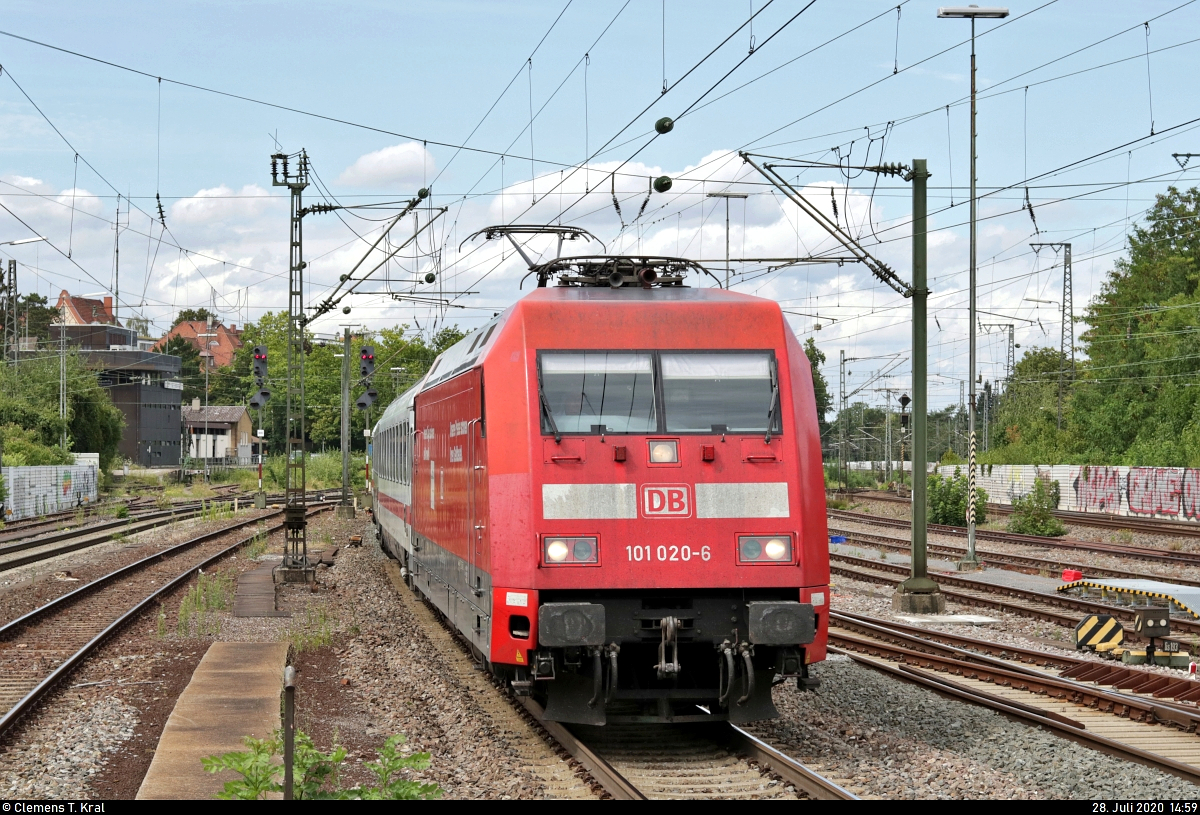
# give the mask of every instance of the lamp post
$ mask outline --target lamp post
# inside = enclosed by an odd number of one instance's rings
[[[976,481],[976,368],[977,364],[976,343],[977,239],[976,154],[976,80],[975,19],[1001,19],[1009,16],[1009,9],[1002,7],[982,7],[970,5],[938,8],[938,18],[967,19],[971,20],[971,39],[970,74],[971,94],[970,117],[970,184],[969,311],[969,377],[968,420],[968,485],[967,508],[968,551],[965,557],[957,565],[964,570],[981,568],[976,551],[975,485]]]
[[[735,198],[744,199],[748,198],[748,194],[744,193],[721,192],[707,193],[708,198],[725,198],[726,212],[726,261],[725,288],[728,289],[730,284],[730,229],[729,206],[729,198]]]

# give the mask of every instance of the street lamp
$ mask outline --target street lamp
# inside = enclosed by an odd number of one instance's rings
[[[48,239],[39,235],[38,237],[15,240],[0,243],[0,246],[13,245],[13,246],[44,241]]]
[[[968,552],[958,566],[962,569],[979,568],[980,562],[976,554],[976,525],[975,502],[976,463],[976,338],[977,238],[976,155],[976,77],[975,24],[976,18],[1001,19],[1009,16],[1009,9],[1002,7],[982,7],[971,5],[938,8],[938,18],[971,19],[971,55],[970,74],[971,94],[970,117],[970,231],[969,266],[969,370],[968,429],[968,485],[967,506]]]
[[[721,192],[707,193],[708,198],[724,198],[726,206],[726,264],[725,287],[728,290],[730,283],[730,229],[729,206],[729,198],[735,198],[744,199],[748,198],[748,194],[744,193]]]

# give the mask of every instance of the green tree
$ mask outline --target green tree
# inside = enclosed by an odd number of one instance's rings
[[[1059,372],[1064,360],[1060,349],[1045,347],[1034,347],[1026,350],[1015,366],[1012,379],[1000,397],[999,406],[993,415],[992,449],[980,455],[981,463],[996,464],[1062,463],[1070,458],[1066,434],[1060,434],[1057,428],[1057,401]],[[1070,410],[1071,379],[1068,372],[1064,384],[1065,414]]]
[[[1178,466],[1200,466],[1200,389],[1191,386],[1200,380],[1200,225],[1200,190],[1181,191],[1173,187],[1158,196],[1144,223],[1130,233],[1128,257],[1118,261],[1084,315],[1089,328],[1079,336],[1089,360],[1074,388],[1069,419],[1070,441],[1078,463]]]
[[[58,447],[65,422],[59,415],[60,362],[58,355],[45,355],[0,367],[0,426],[5,439],[12,438],[15,446],[25,450],[27,459],[43,460],[58,455],[34,449],[38,446],[46,448]],[[102,469],[109,469],[116,457],[123,430],[124,420],[122,413],[112,403],[107,391],[99,385],[97,373],[87,368],[77,353],[69,352],[65,358],[67,403],[65,424],[70,452],[99,452]]]
[[[180,378],[184,386],[181,397],[183,404],[190,404],[193,398],[199,397],[203,403],[204,393],[204,378],[199,352],[193,344],[183,337],[177,335],[170,338],[163,350],[165,354],[181,357],[181,365]]]
[[[219,318],[207,309],[202,307],[197,309],[187,308],[178,312],[172,324],[173,327],[184,321],[205,321],[211,316],[215,321]]]
[[[28,293],[19,297],[17,301],[18,315],[20,322],[19,331],[24,336],[36,337],[41,344],[52,339],[57,339],[57,332],[52,330],[51,326],[58,318],[58,310],[50,305],[46,297],[35,293]]]
[[[829,392],[828,383],[821,370],[821,366],[826,363],[826,355],[817,348],[814,339],[810,336],[805,340],[804,350],[812,371],[812,377],[819,428],[822,438],[826,437],[829,426],[824,417],[833,409],[832,398]]]

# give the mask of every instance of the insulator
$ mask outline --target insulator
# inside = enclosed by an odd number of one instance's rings
[[[426,188],[421,188],[418,192],[418,199],[423,200],[428,197],[430,191]]]
[[[670,177],[663,175],[654,180],[653,184],[654,190],[660,193],[664,193],[670,190],[672,186],[672,180]]]
[[[673,129],[674,121],[669,117],[663,117],[655,122],[655,130],[659,135],[668,133]]]
[[[424,279],[427,284],[431,284],[435,282],[436,278],[435,274],[431,272],[425,273]]]

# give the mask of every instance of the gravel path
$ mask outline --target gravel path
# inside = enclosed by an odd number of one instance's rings
[[[893,799],[1039,799],[1043,798],[1194,799],[1200,797],[1200,787],[1144,766],[1128,763],[1009,719],[987,709],[944,698],[919,686],[909,685],[859,665],[840,655],[815,667],[823,683],[818,692],[800,694],[788,684],[777,688],[774,695],[782,719],[753,726],[755,733],[785,749],[796,758],[864,796]]]

